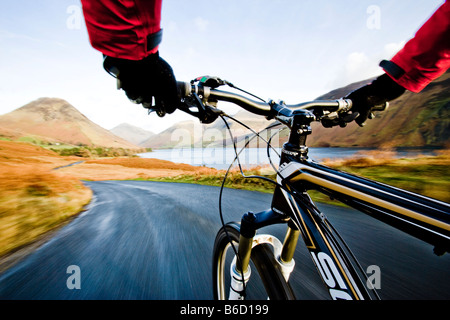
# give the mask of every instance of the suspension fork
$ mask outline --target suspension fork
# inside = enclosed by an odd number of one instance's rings
[[[234,259],[230,268],[231,278],[231,282],[230,299],[242,299],[245,286],[251,275],[251,269],[249,263],[253,246],[262,243],[268,243],[272,245],[274,249],[274,253],[276,260],[279,265],[284,277],[287,282],[295,264],[293,258],[299,235],[298,230],[289,225],[287,231],[285,239],[283,244],[275,237],[267,235],[260,235],[256,236],[256,230],[265,226],[282,223],[286,223],[291,219],[283,214],[276,213],[272,210],[267,210],[256,214],[249,212],[243,216],[241,222],[240,237],[238,251],[238,259]]]
[[[300,231],[294,226],[292,226],[288,225],[288,227],[284,241],[282,249],[280,256],[280,261],[285,264],[290,264],[293,259],[298,240],[299,239]]]

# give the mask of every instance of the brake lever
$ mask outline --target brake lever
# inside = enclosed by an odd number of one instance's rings
[[[149,115],[153,112],[154,112],[160,117],[164,117],[166,114],[166,110],[165,112],[164,108],[158,108],[157,109],[156,104],[143,102],[142,105],[143,108],[147,109],[148,115]]]
[[[209,124],[215,121],[219,116],[223,114],[223,111],[214,107],[207,105],[206,106],[196,93],[192,93],[189,97],[185,98],[184,101],[179,109],[199,119],[201,123]],[[191,110],[195,107],[196,111]]]

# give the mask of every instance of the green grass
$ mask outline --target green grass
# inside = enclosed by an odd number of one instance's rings
[[[31,143],[37,145],[42,145],[46,143],[42,141],[41,140],[31,136],[24,136],[19,138],[18,137],[17,141],[22,142],[26,142]]]
[[[224,186],[227,188],[239,189],[269,193],[273,192],[275,185],[271,182],[260,179],[249,178],[245,178],[238,172],[230,172]],[[196,174],[186,174],[174,177],[151,178],[144,180],[169,182],[186,183],[216,186],[221,186],[224,176],[224,172],[219,174],[206,175]],[[245,175],[259,175],[258,171],[246,171]],[[275,179],[275,174],[270,176],[265,176],[266,178]]]
[[[390,159],[377,164],[366,164],[356,161],[336,165],[327,164],[336,169],[344,171],[403,189],[430,197],[446,202],[450,202],[450,167],[445,157],[442,162],[439,157],[426,157],[428,158],[408,159]],[[269,182],[258,179],[247,179],[241,176],[240,172],[232,172],[228,177],[224,187],[271,193],[274,189],[274,185]],[[188,183],[216,186],[221,186],[224,175],[224,173],[213,175],[186,174],[175,177],[155,178],[149,180],[158,181]],[[313,199],[318,202],[332,203],[336,204],[337,202],[320,193],[312,190],[310,194]],[[245,171],[246,175],[257,175],[259,171]],[[275,174],[265,177],[275,180]]]
[[[57,149],[53,146],[47,148],[63,156],[75,156],[84,158],[88,158],[95,157],[93,158],[102,157],[114,157],[133,156],[137,153],[146,149],[139,150],[135,150],[120,148],[93,147],[87,146],[66,146],[57,146]]]
[[[412,160],[410,163],[395,165],[382,165],[370,167],[350,167],[346,166],[338,167],[338,169],[374,180],[410,191],[441,200],[446,202],[450,202],[450,166],[437,164],[423,164],[415,165]]]
[[[75,156],[84,158],[99,157],[111,157],[134,156],[140,152],[150,152],[153,150],[150,148],[144,148],[137,150],[128,149],[122,148],[104,147],[96,146],[78,145],[74,145],[56,142],[45,141],[33,136],[23,136],[19,138],[18,137],[17,141],[30,143],[44,148],[53,151],[62,156]]]

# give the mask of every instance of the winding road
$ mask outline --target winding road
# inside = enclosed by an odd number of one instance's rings
[[[87,210],[61,229],[48,241],[24,259],[0,275],[0,299],[160,299],[169,300],[182,299],[195,300],[212,299],[211,276],[211,253],[216,232],[221,226],[218,214],[218,202],[219,188],[199,185],[135,181],[85,182],[94,192],[94,198]],[[356,211],[327,205],[319,206],[342,234],[364,267],[377,264],[381,271],[381,287],[378,291],[382,299],[450,299],[450,254],[439,257],[433,254],[432,247]],[[290,278],[298,299],[329,299],[305,248],[299,244],[296,254],[296,269]],[[226,214],[225,221],[239,220],[243,212],[265,210],[270,204],[271,196],[264,193],[227,189],[224,192],[223,207]],[[73,275],[77,275],[80,288],[69,289],[68,283]],[[283,230],[280,226],[272,226],[269,231],[283,240]]]

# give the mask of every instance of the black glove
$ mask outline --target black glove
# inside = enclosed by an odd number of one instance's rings
[[[344,99],[348,99],[352,100],[352,106],[351,113],[347,113],[342,115],[338,118],[331,120],[325,120],[321,123],[326,127],[330,127],[338,125],[343,126],[354,120],[360,127],[364,126],[367,119],[372,119],[373,117],[372,109],[377,106],[385,105],[389,101],[396,99],[404,93],[405,89],[390,78],[387,74],[383,74],[376,79],[370,84],[368,84],[359,88],[347,95]]]
[[[106,57],[104,60],[104,68],[111,74],[120,80],[120,86],[125,92],[128,98],[134,103],[141,104],[145,107],[156,111],[159,116],[163,116],[167,113],[173,113],[180,103],[178,96],[176,79],[170,65],[160,57],[158,52],[138,61]]]

